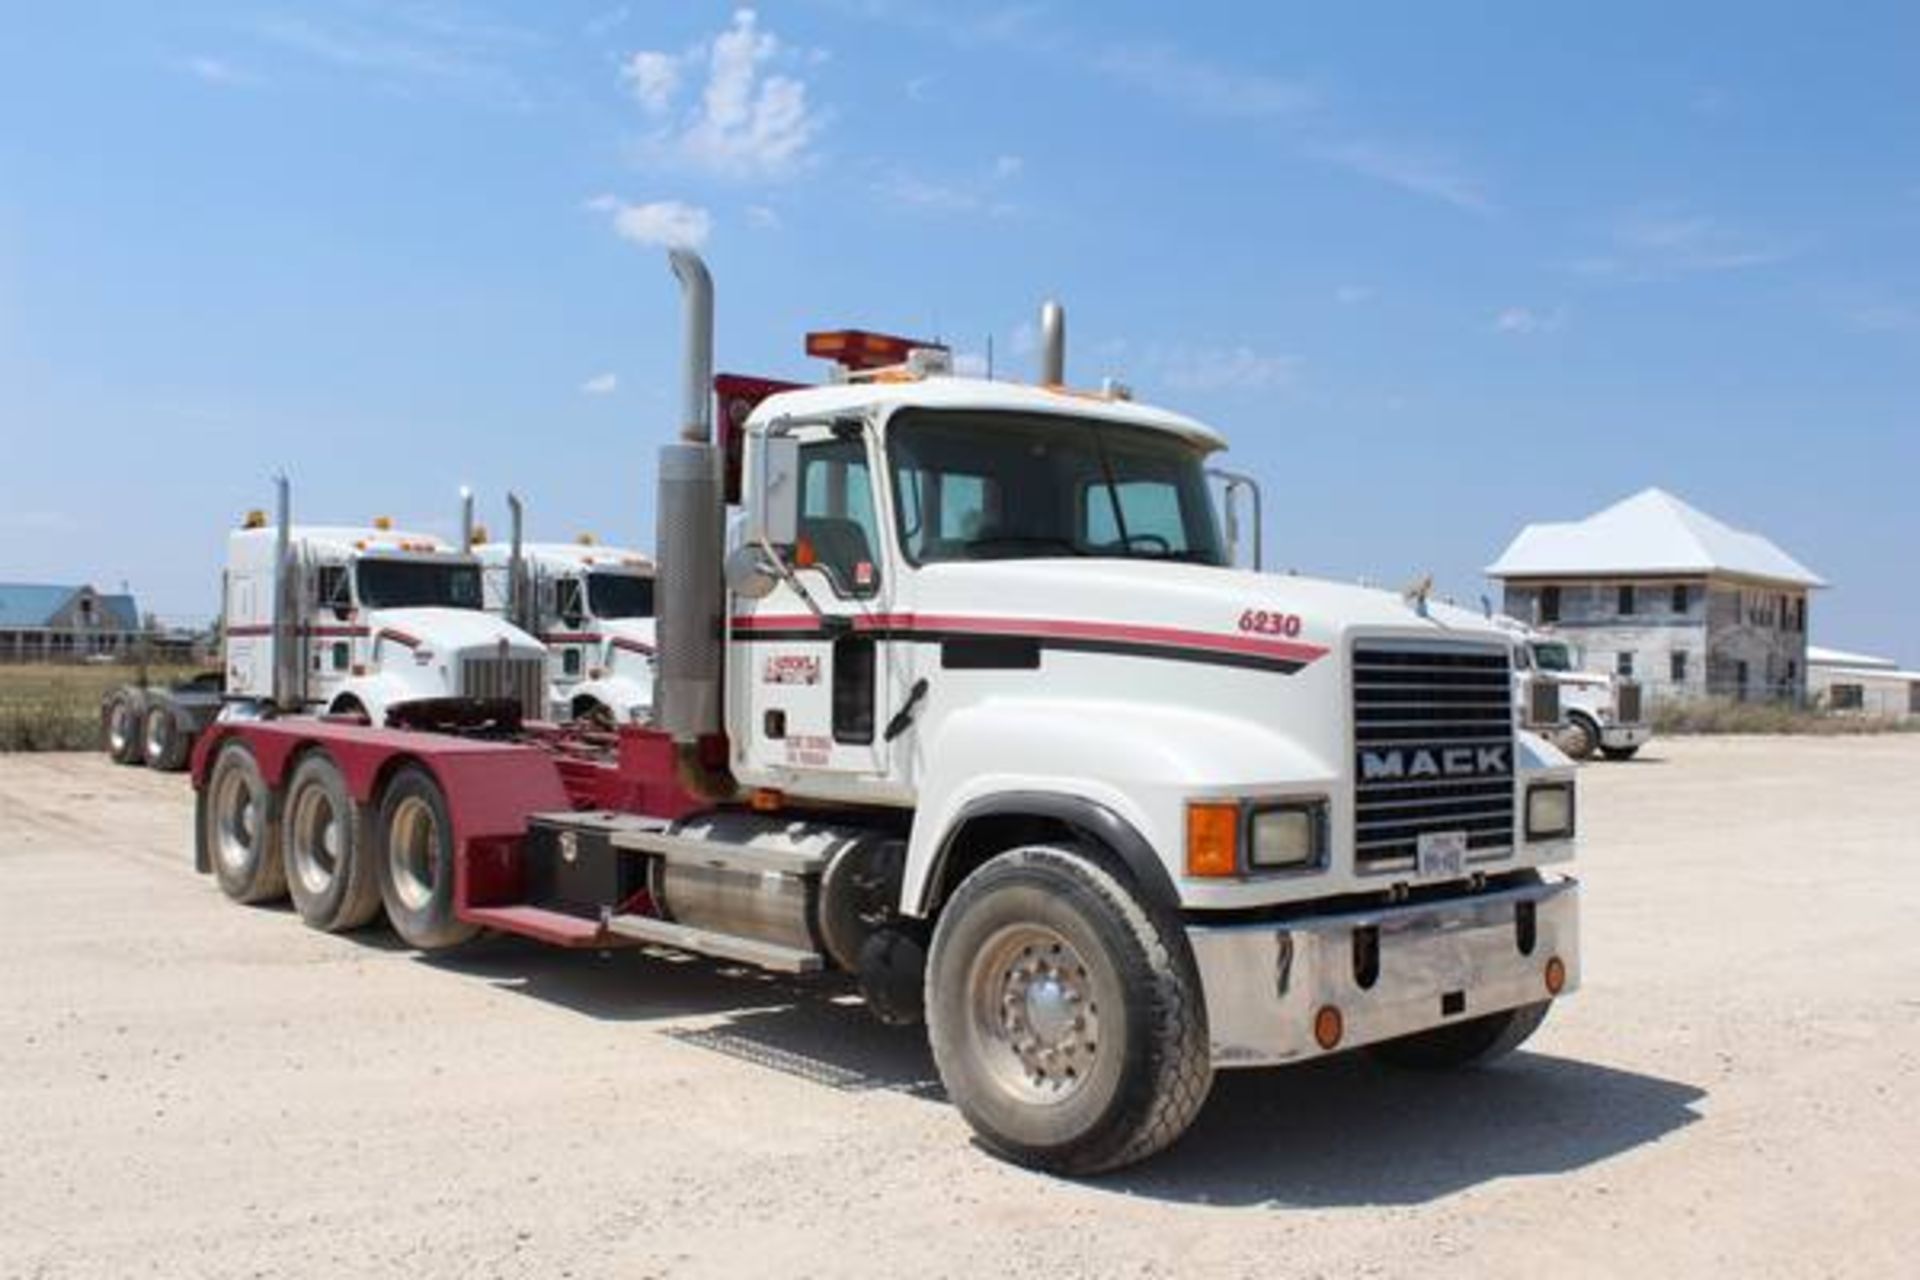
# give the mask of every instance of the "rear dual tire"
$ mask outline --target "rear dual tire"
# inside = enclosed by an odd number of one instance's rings
[[[162,701],[148,706],[142,721],[140,740],[145,764],[152,770],[164,772],[178,772],[185,768],[192,740],[181,727],[173,709]]]
[[[199,841],[222,892],[235,901],[247,904],[267,903],[286,897],[288,887],[280,846],[279,798],[268,786],[251,750],[238,741],[230,741],[219,747],[198,807]]]
[[[281,844],[284,852],[286,881],[295,905],[305,924],[327,932],[342,932],[366,926],[379,912],[381,904],[377,874],[365,840],[362,808],[352,799],[338,766],[325,753],[313,752],[302,758],[291,774],[280,810]]]
[[[104,714],[104,729],[106,752],[111,760],[121,765],[138,765],[143,763],[143,711],[140,695],[131,689],[124,689],[111,697]]]
[[[385,789],[373,830],[379,894],[395,932],[408,944],[423,951],[445,950],[468,942],[479,930],[456,915],[453,825],[442,790],[431,774],[415,764],[398,769]]]

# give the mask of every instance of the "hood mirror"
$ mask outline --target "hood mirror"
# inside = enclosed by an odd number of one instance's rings
[[[724,567],[724,574],[728,590],[738,597],[757,600],[766,597],[785,578],[781,568],[771,557],[765,547],[757,543],[747,543],[736,548],[728,555]]]

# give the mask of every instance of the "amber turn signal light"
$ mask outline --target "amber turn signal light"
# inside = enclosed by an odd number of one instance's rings
[[[1235,876],[1238,872],[1238,841],[1239,807],[1232,803],[1201,802],[1190,804],[1187,811],[1186,875],[1197,878],[1219,878]]]

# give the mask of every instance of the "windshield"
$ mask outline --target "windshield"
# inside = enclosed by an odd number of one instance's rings
[[[1001,412],[912,410],[896,415],[889,430],[889,450],[901,544],[912,563],[1062,556],[1176,560],[1213,565],[1224,564],[1200,448],[1164,432],[1074,417]]]
[[[630,573],[593,572],[588,575],[588,593],[592,616],[604,619],[641,619],[654,617],[654,583],[652,578]]]
[[[357,595],[361,605],[368,608],[442,607],[477,609],[482,606],[479,566],[472,563],[369,558],[361,560],[356,566]]]
[[[1565,643],[1536,643],[1531,646],[1536,665],[1541,670],[1555,672],[1569,672],[1573,670],[1570,651]]]

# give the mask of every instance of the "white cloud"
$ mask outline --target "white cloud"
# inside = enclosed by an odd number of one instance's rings
[[[1609,232],[1608,250],[1577,259],[1570,265],[1576,273],[1596,278],[1640,282],[1664,279],[1682,275],[1734,271],[1775,264],[1793,256],[1789,245],[1731,226],[1714,217],[1666,206],[1642,206],[1616,218]]]
[[[754,9],[736,10],[730,26],[708,42],[682,55],[643,50],[628,57],[621,71],[648,115],[667,116],[684,81],[705,76],[696,102],[647,139],[647,150],[657,159],[672,161],[726,177],[747,179],[782,178],[802,166],[823,120],[809,105],[807,85],[799,78],[771,69],[782,59],[816,65],[828,56],[821,50],[790,50],[772,33],[762,29]]]
[[[1036,326],[1030,321],[1021,321],[1015,326],[1010,337],[1009,347],[1015,356],[1030,356],[1038,350],[1038,332]]]
[[[206,55],[196,55],[185,60],[182,66],[186,72],[205,83],[225,87],[247,87],[258,83],[257,77],[243,71],[224,59]]]
[[[909,101],[917,103],[924,103],[930,100],[930,90],[938,78],[933,75],[923,75],[909,78],[904,84],[904,92]]]
[[[584,33],[592,37],[603,37],[627,22],[631,16],[631,8],[623,4],[608,9],[588,20],[583,27]]]
[[[1340,286],[1335,292],[1335,298],[1340,304],[1349,306],[1361,304],[1371,300],[1375,295],[1375,290],[1367,286],[1349,284]]]
[[[654,51],[639,51],[632,54],[622,66],[620,73],[634,97],[649,114],[658,115],[665,113],[680,84],[680,62],[674,56]]]
[[[1495,332],[1512,335],[1523,336],[1555,332],[1562,327],[1565,318],[1564,311],[1557,309],[1546,313],[1522,306],[1512,306],[1502,310],[1495,316],[1492,327]]]
[[[638,204],[628,203],[610,195],[602,195],[588,202],[589,210],[609,214],[616,233],[625,239],[641,245],[675,248],[698,248],[704,245],[711,233],[713,219],[706,209],[676,200],[664,200]]]
[[[987,375],[988,369],[986,357],[983,353],[973,352],[955,352],[952,357],[952,366],[954,374],[961,377],[981,378]]]
[[[933,179],[898,168],[873,183],[875,193],[896,204],[936,212],[955,214],[981,214],[1001,218],[1017,211],[1017,205],[1007,197],[1005,189],[1021,172],[1023,161],[1016,155],[997,156],[986,172],[945,179]]]
[[[1246,391],[1268,391],[1292,385],[1301,364],[1300,358],[1294,355],[1261,353],[1243,344],[1222,347],[1202,348],[1176,347],[1157,354],[1154,363],[1159,366],[1161,378],[1172,389],[1193,392]]]
[[[579,389],[582,394],[593,396],[602,396],[612,394],[618,387],[618,378],[614,372],[604,372],[595,375],[582,382]]]
[[[1479,183],[1463,171],[1451,157],[1428,148],[1364,139],[1333,143],[1313,143],[1305,149],[1310,157],[1374,180],[1472,212],[1489,213],[1495,208]]]
[[[1315,92],[1299,82],[1261,74],[1243,72],[1196,59],[1166,45],[1116,45],[1105,50],[1095,57],[1094,67],[1105,74],[1205,115],[1244,118],[1294,115],[1315,106]]]
[[[508,64],[511,59],[539,41],[538,36],[515,27],[467,21],[431,6],[393,6],[368,8],[356,22],[321,22],[297,17],[275,17],[257,28],[262,38],[345,72],[367,78],[393,89],[430,88],[476,96],[516,108],[529,106],[530,96]]]
[[[1920,311],[1898,304],[1876,304],[1856,308],[1846,314],[1845,319],[1850,327],[1866,333],[1900,333],[1920,331]]]
[[[746,210],[746,217],[750,224],[758,228],[769,230],[778,230],[783,224],[780,215],[774,208],[764,205],[750,205]]]

